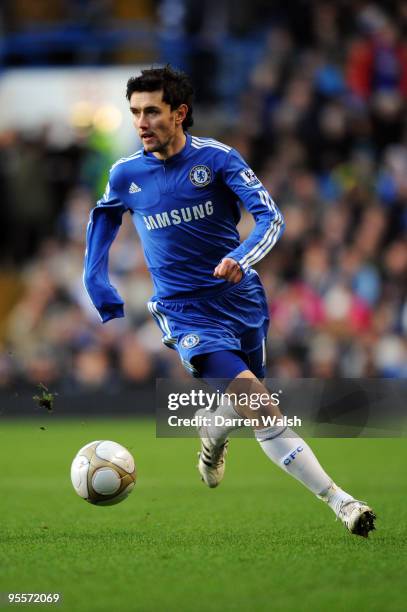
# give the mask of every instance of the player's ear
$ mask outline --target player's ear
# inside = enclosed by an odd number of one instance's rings
[[[182,104],[176,109],[175,120],[177,125],[181,125],[185,119],[188,112],[188,107],[186,104]]]

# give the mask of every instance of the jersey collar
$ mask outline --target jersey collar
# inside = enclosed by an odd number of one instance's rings
[[[148,152],[143,149],[143,160],[148,163],[156,164],[161,165],[165,163],[168,164],[184,158],[186,157],[190,149],[191,145],[191,135],[188,133],[186,133],[186,141],[183,149],[176,154],[172,156],[165,160],[160,160],[155,157],[152,153]]]

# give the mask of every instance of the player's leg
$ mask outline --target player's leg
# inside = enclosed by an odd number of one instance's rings
[[[346,526],[350,532],[367,537],[368,533],[374,528],[375,515],[368,505],[355,499],[349,494],[336,485],[330,476],[325,472],[309,445],[291,429],[280,425],[262,426],[262,419],[268,416],[282,418],[279,408],[272,403],[271,398],[269,403],[261,404],[256,413],[254,424],[255,437],[269,459],[287,473],[298,480],[320,499],[327,503],[337,516]],[[258,380],[250,370],[246,370],[239,373],[228,387],[227,393],[242,397],[249,396],[267,398],[268,390],[262,382]],[[253,419],[253,411],[246,402],[242,405],[237,403],[234,408],[243,416]]]
[[[194,359],[194,364],[201,378],[218,391],[225,392],[231,381],[248,368],[259,378],[263,379],[265,371],[265,341],[269,319],[265,318],[262,327],[249,329],[240,338],[240,351],[220,350],[205,354],[197,355]],[[242,415],[236,412],[234,405],[225,393],[215,411],[209,413],[203,409],[197,411],[196,416],[205,417],[205,425],[201,425],[198,430],[201,440],[201,450],[199,454],[198,469],[204,482],[211,488],[218,486],[223,478],[225,469],[225,457],[228,446],[228,436],[230,432],[239,427],[238,422],[242,420]]]
[[[235,422],[242,418],[235,409],[233,404],[224,394],[220,403],[214,412],[209,412],[205,409],[199,409],[194,416],[203,417],[203,425],[197,428],[201,442],[201,449],[198,455],[198,469],[204,482],[211,488],[217,487],[223,478],[225,469],[225,458],[228,447],[228,434],[239,426]],[[197,356],[194,360],[194,365],[197,369],[201,377],[217,391],[224,392],[230,381],[235,379],[238,374],[247,369],[247,365],[240,354],[236,351],[221,350],[211,353]],[[222,426],[217,420],[223,421]]]
[[[298,480],[320,499],[326,502],[352,533],[365,536],[374,528],[374,514],[368,505],[355,499],[335,484],[331,477],[325,472],[309,445],[288,427],[278,425],[262,426],[262,420],[267,417],[282,418],[280,410],[271,400],[262,404],[254,413],[248,402],[222,405],[212,415],[212,422],[201,435],[202,447],[198,466],[204,481],[211,487],[216,487],[224,476],[224,462],[227,446],[227,435],[234,429],[233,425],[223,426],[216,425],[214,416],[221,414],[231,419],[236,414],[252,420],[256,438],[268,458],[286,472]],[[210,381],[221,374],[227,374],[226,378],[230,378],[234,368],[240,370],[227,386],[226,394],[232,397],[241,398],[259,397],[266,398],[270,394],[265,386],[246,365],[240,356],[226,351],[215,354],[203,355],[199,363],[200,369],[203,377]],[[256,364],[256,357],[252,355],[251,363]],[[261,357],[257,354],[257,364],[261,363]]]

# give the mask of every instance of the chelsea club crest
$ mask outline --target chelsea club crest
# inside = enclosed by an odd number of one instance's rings
[[[211,182],[211,171],[209,167],[205,165],[196,165],[190,170],[189,177],[193,185],[197,187],[204,187]]]
[[[190,349],[196,346],[199,342],[199,336],[195,334],[188,334],[182,339],[181,344],[183,348]]]

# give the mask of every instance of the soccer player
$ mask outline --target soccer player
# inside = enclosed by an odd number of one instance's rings
[[[87,234],[84,281],[88,292],[103,321],[124,316],[123,301],[108,279],[108,253],[126,212],[130,214],[141,240],[147,265],[152,277],[155,293],[147,307],[162,331],[164,345],[177,350],[183,365],[190,373],[206,380],[222,379],[228,381],[223,390],[239,395],[243,389],[255,393],[268,393],[262,382],[265,372],[265,342],[268,324],[268,309],[262,284],[253,266],[269,253],[280,237],[284,226],[282,214],[263,185],[237,151],[215,139],[191,137],[193,90],[187,75],[168,67],[145,70],[127,83],[127,95],[134,124],[144,147],[128,157],[120,159],[112,166],[105,194],[91,213]],[[269,459],[299,481],[318,497],[327,503],[351,533],[366,536],[374,527],[374,513],[366,503],[357,500],[337,486],[322,468],[310,447],[289,428],[277,426],[255,427],[255,437]],[[210,487],[216,487],[223,477],[230,426],[216,427],[213,420],[199,430],[201,441],[198,469],[204,482]],[[236,225],[240,218],[239,200],[254,217],[255,229],[241,244]],[[215,413],[229,419],[254,416],[249,407],[222,402]],[[259,410],[255,416],[281,416],[279,409],[270,402]]]

